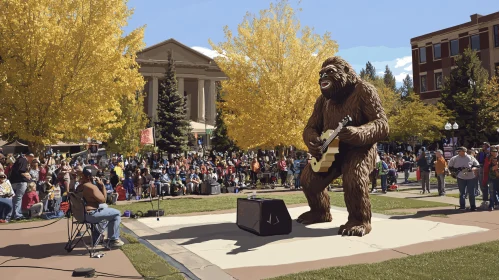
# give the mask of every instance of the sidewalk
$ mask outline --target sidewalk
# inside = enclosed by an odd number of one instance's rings
[[[459,205],[459,199],[457,198],[445,196],[438,196],[438,194],[435,194],[425,195],[417,193],[413,193],[406,191],[397,191],[399,192],[393,191],[395,192],[388,192],[385,194],[383,194],[379,192],[371,195],[379,195],[391,197],[395,198],[408,199],[412,199],[425,201],[438,202],[444,203],[452,205]]]
[[[39,280],[52,279],[72,279],[72,271],[77,268],[94,268],[99,279],[114,279],[124,277],[131,279],[142,279],[123,252],[119,250],[104,251],[104,258],[91,258],[81,243],[71,253],[67,253],[64,248],[67,241],[67,220],[63,219],[51,225],[40,227],[51,223],[55,220],[37,222],[8,224],[0,226],[0,274],[2,279],[16,280],[35,279]]]

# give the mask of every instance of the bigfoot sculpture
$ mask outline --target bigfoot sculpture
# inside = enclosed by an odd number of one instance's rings
[[[369,197],[369,175],[374,167],[377,154],[376,142],[386,138],[389,131],[387,118],[376,90],[372,85],[360,79],[356,74],[353,68],[344,59],[337,57],[330,57],[322,65],[319,82],[322,94],[316,101],[312,114],[308,121],[303,134],[303,138],[312,156],[320,158],[322,143],[319,138],[324,131],[336,128],[341,120],[348,115],[353,119],[338,135],[339,143],[339,151],[332,165],[327,172],[315,173],[309,163],[301,174],[301,184],[311,210],[300,215],[297,221],[303,224],[309,224],[333,221],[330,211],[330,200],[326,187],[335,179],[342,175],[344,192],[344,200],[349,214],[347,222],[339,228],[338,234],[358,236],[362,236],[371,232],[371,205]]]

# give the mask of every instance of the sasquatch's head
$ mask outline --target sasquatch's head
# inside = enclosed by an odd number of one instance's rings
[[[328,99],[331,99],[337,102],[342,102],[353,90],[359,78],[350,64],[340,57],[334,56],[325,60],[319,73],[320,76],[319,83],[321,89],[322,95]]]

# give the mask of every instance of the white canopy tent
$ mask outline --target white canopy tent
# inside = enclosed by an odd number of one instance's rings
[[[192,133],[205,134],[206,134],[206,129],[210,129],[213,130],[214,128],[214,126],[202,123],[192,121],[190,122],[192,129]]]

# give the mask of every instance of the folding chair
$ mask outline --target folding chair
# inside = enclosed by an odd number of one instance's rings
[[[77,193],[70,192],[72,193],[68,193],[69,209],[67,213],[68,221],[68,241],[65,248],[68,253],[72,251],[79,243],[81,241],[89,253],[91,258],[100,258],[105,254],[96,252],[96,248],[101,242],[103,238],[103,234],[107,228],[108,222],[104,221],[100,223],[92,223],[87,220],[87,212],[85,209],[86,204],[81,192]],[[90,236],[90,242],[88,245],[84,238]],[[109,244],[103,243],[105,248],[109,249]]]

